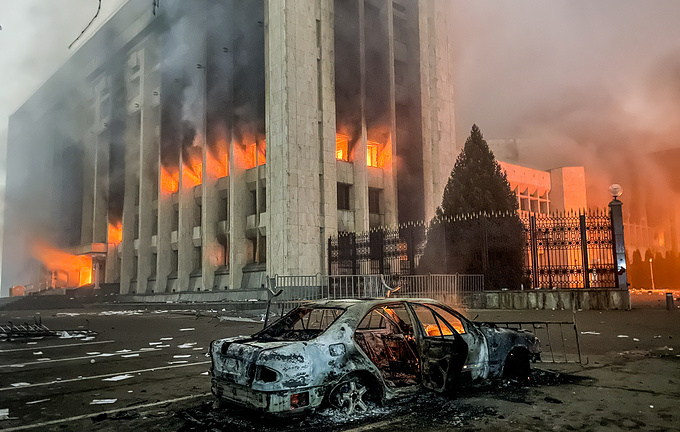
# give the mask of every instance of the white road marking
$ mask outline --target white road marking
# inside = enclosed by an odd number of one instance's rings
[[[48,398],[49,399],[43,399],[27,402],[24,404],[28,405],[32,405],[45,402],[52,400]]]
[[[80,415],[67,418],[20,426],[11,428],[3,429],[3,432],[12,432],[33,429],[62,423],[66,423],[84,419],[91,418],[104,414],[108,415],[126,411],[149,408],[166,404],[184,401],[204,397],[210,396],[212,393],[203,393],[203,394],[187,396],[161,401],[115,409],[88,414]]]
[[[124,375],[119,375],[108,378],[103,379],[103,381],[109,381],[114,382],[126,379],[132,378],[134,376],[130,374],[122,374]]]
[[[117,400],[116,398],[112,399],[93,399],[93,401],[89,404],[92,405],[111,404],[112,404],[118,401]]]
[[[70,361],[86,359],[90,359],[98,357],[107,357],[119,354],[114,354],[106,353],[95,356],[83,356],[70,358],[58,359],[40,359],[36,362],[24,362],[15,364],[7,365],[0,365],[0,368],[13,367],[20,367],[37,364],[42,364],[49,363]],[[128,354],[133,354],[141,352],[147,353],[151,351],[131,351],[127,350]],[[155,351],[160,351],[160,349],[156,349]]]
[[[36,383],[21,387],[23,389],[33,387],[40,387],[54,384],[58,384],[81,381],[96,379],[101,379],[115,376],[123,374],[132,374],[152,372],[182,367],[209,364],[211,361],[198,362],[185,364],[166,366],[161,366],[157,367],[123,372],[112,373],[86,377],[81,377],[70,379],[55,380],[41,383]],[[0,387],[0,391],[15,390],[19,388],[19,387]]]
[[[112,343],[116,341],[112,340],[106,340],[104,341],[100,341],[80,343],[76,343],[57,345],[48,346],[40,347],[40,349],[49,349],[54,348],[69,347],[87,345],[93,345],[97,344]],[[0,353],[5,353],[23,351],[34,350],[36,347],[31,347],[29,348],[18,348],[14,349],[0,350]],[[36,343],[28,342],[28,344],[38,344]]]

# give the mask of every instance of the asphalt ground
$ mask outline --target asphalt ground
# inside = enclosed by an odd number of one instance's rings
[[[0,410],[9,408],[8,419],[0,421],[0,430],[65,430],[89,430],[75,429],[70,419],[128,407],[164,407],[167,401],[187,401],[205,396],[210,390],[208,372],[210,359],[206,355],[211,340],[221,337],[250,334],[261,328],[261,323],[254,321],[221,321],[217,318],[184,312],[83,311],[41,311],[42,323],[52,330],[70,330],[83,331],[88,327],[97,334],[87,337],[70,337],[75,331],[63,337],[39,337],[13,341],[0,342]],[[1,314],[0,322],[34,322],[34,314],[30,312],[14,311]]]
[[[6,419],[0,419],[0,430],[80,431],[211,430],[362,430],[419,431],[460,430],[680,430],[680,312],[654,308],[656,299],[646,307],[629,311],[463,311],[469,317],[489,321],[576,321],[582,355],[582,364],[536,364],[537,369],[529,386],[498,381],[462,390],[455,399],[422,393],[400,400],[386,407],[375,407],[370,414],[344,418],[326,410],[306,419],[273,420],[242,410],[215,411],[212,406],[206,353],[211,340],[222,337],[251,334],[263,326],[256,312],[245,318],[235,316],[219,318],[217,312],[167,311],[109,311],[89,308],[74,310],[40,311],[43,323],[53,330],[93,330],[97,334],[89,337],[48,337],[0,343],[0,415],[7,409]],[[35,311],[0,311],[0,323],[33,322]],[[555,349],[561,348],[562,335],[551,343]],[[567,326],[564,339],[573,335]],[[564,345],[572,352],[574,347],[567,341]]]

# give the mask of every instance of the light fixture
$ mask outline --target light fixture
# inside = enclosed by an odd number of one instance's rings
[[[623,188],[618,184],[613,184],[609,187],[609,191],[614,199],[616,200],[623,192]]]

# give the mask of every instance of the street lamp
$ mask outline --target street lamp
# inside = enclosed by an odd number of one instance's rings
[[[618,198],[623,192],[623,188],[618,184],[612,184],[609,188],[609,192],[610,192],[614,200],[618,200]]]
[[[655,288],[653,271],[652,262],[653,261],[652,258],[649,258],[649,262],[651,281],[651,289],[654,290]]]

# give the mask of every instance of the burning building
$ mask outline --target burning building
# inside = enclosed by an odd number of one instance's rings
[[[10,118],[2,287],[35,282],[43,272],[70,274],[65,262],[77,262],[78,276],[67,276],[68,284],[120,283],[120,293],[207,291],[260,287],[265,276],[326,273],[327,239],[341,230],[364,231],[372,227],[432,218],[456,156],[447,4],[436,0],[259,0],[167,1],[153,9],[148,2],[128,1]],[[35,252],[35,242],[59,249],[64,256],[81,258],[61,261],[49,254]]]

